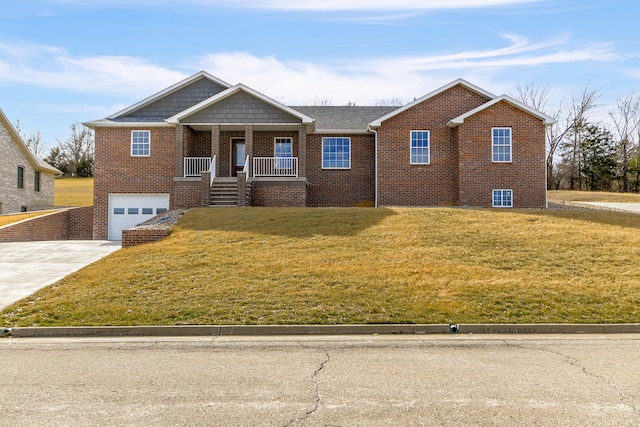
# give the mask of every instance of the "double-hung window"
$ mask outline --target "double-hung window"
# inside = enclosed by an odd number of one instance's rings
[[[351,139],[348,137],[324,137],[322,140],[322,169],[351,169]]]
[[[513,193],[511,189],[498,189],[493,191],[493,198],[492,207],[513,207]]]
[[[39,192],[40,190],[40,173],[39,171],[35,171],[34,176],[34,190],[35,192]]]
[[[286,137],[276,137],[274,141],[274,147],[275,167],[277,169],[292,169],[292,159],[293,155],[292,148],[292,138]]]
[[[22,189],[24,189],[24,167],[20,166],[18,166],[17,171],[17,188]]]
[[[506,163],[512,161],[512,132],[511,128],[503,127],[498,128],[492,128],[492,161],[497,163],[500,162]]]
[[[430,132],[425,130],[415,130],[411,131],[410,154],[410,164],[430,164]]]
[[[150,156],[150,131],[146,130],[135,130],[131,132],[131,156]]]

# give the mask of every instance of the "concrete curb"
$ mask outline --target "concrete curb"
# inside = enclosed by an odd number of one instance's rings
[[[0,336],[18,338],[104,337],[158,337],[221,336],[291,336],[295,335],[316,336],[347,335],[442,334],[595,334],[640,333],[640,324],[464,324],[454,325],[444,324],[420,325],[398,324],[373,324],[369,325],[266,325],[184,326],[137,326],[91,327],[25,327],[6,329],[0,329]]]

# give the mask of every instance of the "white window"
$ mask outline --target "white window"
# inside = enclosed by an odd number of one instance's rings
[[[493,190],[493,198],[492,207],[513,207],[513,195],[511,189],[500,189],[496,190]]]
[[[351,165],[351,154],[350,145],[351,139],[348,137],[324,137],[322,140],[322,169],[350,169]]]
[[[512,154],[512,135],[511,128],[492,128],[492,162],[511,162]]]
[[[131,132],[131,156],[150,156],[150,131],[135,130]]]
[[[276,158],[275,165],[275,169],[292,169],[292,159],[293,155],[292,150],[292,138],[286,137],[278,137],[274,139],[274,157]]]
[[[410,152],[410,164],[430,164],[430,132],[422,130],[421,131],[415,130],[417,131],[411,131]]]

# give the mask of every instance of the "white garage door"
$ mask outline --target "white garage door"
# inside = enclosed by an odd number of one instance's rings
[[[122,230],[130,228],[143,222],[169,209],[169,194],[109,194],[109,201],[108,240],[122,240]]]

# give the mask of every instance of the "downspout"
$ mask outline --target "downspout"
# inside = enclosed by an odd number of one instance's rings
[[[374,204],[375,208],[379,208],[378,201],[378,133],[376,129],[372,129],[370,125],[368,129],[374,133],[374,147],[375,173],[374,171],[375,177],[375,200]]]

